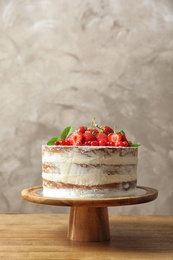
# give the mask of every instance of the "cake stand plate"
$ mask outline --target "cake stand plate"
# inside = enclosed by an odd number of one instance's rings
[[[146,203],[152,201],[156,199],[158,195],[158,191],[156,189],[142,186],[137,186],[135,195],[130,196],[126,197],[106,198],[61,198],[47,197],[43,196],[42,191],[42,186],[37,186],[22,190],[22,197],[26,200],[30,202],[49,205],[60,206],[67,206],[71,207],[70,211],[68,231],[67,238],[71,240],[84,242],[99,241],[105,241],[110,239],[110,233],[108,211],[108,207],[117,206],[121,206],[137,204]]]

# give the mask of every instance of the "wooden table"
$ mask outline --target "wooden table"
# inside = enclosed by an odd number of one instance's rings
[[[146,259],[144,260],[153,259],[160,259],[173,260],[173,216],[151,216],[133,215],[129,216],[125,215],[121,216],[114,215],[110,215],[109,219],[110,223],[111,240],[104,242],[75,242],[67,239],[67,232],[69,217],[68,215],[60,214],[0,214],[0,259],[19,259],[25,260],[28,259],[44,259],[48,260],[55,259],[76,259],[85,259],[90,260],[99,259],[99,260],[103,259],[107,260],[112,259]]]

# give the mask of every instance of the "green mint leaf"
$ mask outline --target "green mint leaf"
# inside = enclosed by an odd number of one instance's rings
[[[69,126],[65,128],[62,132],[60,136],[61,137],[54,137],[50,140],[48,141],[47,145],[55,145],[53,144],[57,141],[65,140],[67,136],[71,134],[72,132],[72,128],[73,127]]]
[[[127,135],[125,133],[122,129],[119,133],[123,134],[125,136]]]
[[[65,140],[67,136],[71,134],[72,132],[72,128],[73,127],[69,126],[65,128],[62,132],[60,136],[61,140]]]
[[[138,144],[132,143],[133,144],[130,146],[134,147],[138,147],[142,145],[140,144]]]
[[[52,139],[48,141],[47,145],[55,145],[53,144],[57,141],[61,141],[58,139],[61,139],[57,137],[53,137]]]

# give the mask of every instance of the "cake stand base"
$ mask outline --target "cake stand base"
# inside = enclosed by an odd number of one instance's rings
[[[83,199],[73,198],[61,198],[47,197],[43,196],[42,190],[42,186],[37,186],[22,190],[22,196],[25,200],[36,203],[49,205],[60,206],[69,206],[71,207],[70,211],[69,222],[67,237],[70,240],[84,242],[98,242],[105,241],[110,239],[110,233],[108,211],[108,207],[117,206],[121,206],[137,204],[146,203],[152,201],[156,199],[158,195],[158,191],[152,188],[139,186],[136,189],[136,194],[131,196],[126,197],[108,198],[87,198]]]
[[[110,230],[109,226],[108,209],[107,207],[71,207],[70,211],[69,224],[67,236],[68,239],[78,241],[89,242],[100,241],[105,241],[110,239]]]

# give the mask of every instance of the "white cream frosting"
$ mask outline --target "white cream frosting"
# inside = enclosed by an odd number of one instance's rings
[[[56,183],[61,182],[65,184],[80,185],[88,186],[109,184],[136,181],[137,177],[137,152],[136,148],[120,148],[104,147],[104,149],[100,147],[69,147],[43,146],[42,151],[42,158],[43,170],[42,175],[43,179],[48,181],[52,181]],[[50,188],[43,187],[43,192],[46,197],[48,193],[62,197],[67,192],[67,197],[70,196],[79,196],[78,192],[73,189],[64,189]],[[109,189],[109,194],[111,192],[112,196],[120,196],[115,194],[123,193],[126,194],[132,190],[132,189],[124,191],[120,186],[119,191],[113,189]],[[80,196],[90,196],[95,193],[93,189],[88,191],[80,191],[82,195]],[[99,196],[104,195],[105,190],[99,191]]]
[[[77,152],[74,150],[73,150],[66,153],[51,153],[46,151],[45,150],[42,158],[42,162],[45,163],[45,162],[56,163],[58,162],[59,166],[62,163],[66,164],[67,163],[71,164],[75,163],[80,164],[97,164],[104,163],[104,165],[111,165],[116,163],[116,165],[136,164],[137,162],[137,157],[134,157],[130,155],[121,157],[117,154],[115,154],[111,153],[110,155],[106,155],[106,154],[100,151],[97,152],[97,154],[93,153],[90,153],[90,156],[92,155],[92,157],[86,156],[88,155],[84,153],[81,153],[83,154]]]
[[[137,174],[136,167],[129,166],[130,170],[126,173],[125,171],[123,172],[111,175],[102,171],[101,169],[95,168],[92,169],[84,168],[77,167],[74,165],[70,167],[65,167],[65,169],[62,169],[61,166],[60,174],[55,172],[49,173],[45,173],[43,172],[42,176],[44,179],[56,182],[59,182],[82,185],[86,185],[90,186],[95,185],[100,185],[112,183],[118,183],[136,180],[137,176]]]
[[[46,187],[44,187],[43,191],[43,195],[48,197],[67,198],[108,198],[119,197],[135,195],[135,193],[136,189],[134,188],[127,191],[121,189],[121,190],[108,189],[96,190],[92,190],[72,189],[50,189]]]

